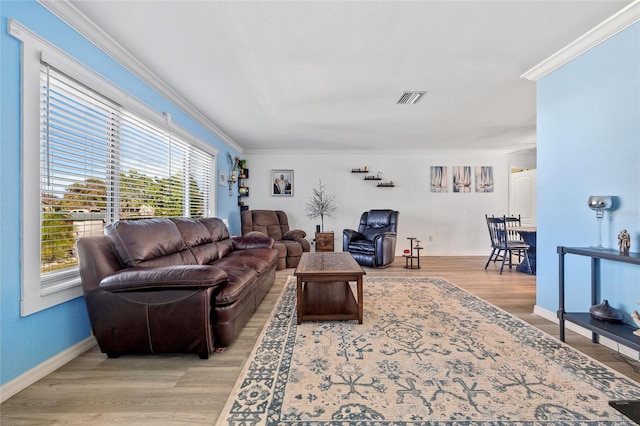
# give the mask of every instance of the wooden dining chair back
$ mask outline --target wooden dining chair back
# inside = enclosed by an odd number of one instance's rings
[[[510,270],[513,265],[513,256],[514,252],[518,257],[523,256],[529,273],[532,273],[528,255],[529,245],[520,240],[511,240],[509,237],[509,231],[507,227],[507,222],[506,217],[489,217],[485,215],[486,220],[491,242],[492,251],[485,265],[485,270],[491,261],[495,262],[501,260],[501,265],[500,274],[502,274],[507,258]]]
[[[522,238],[518,231],[513,228],[521,227],[521,219],[520,215],[516,216],[504,216],[506,231],[507,229],[507,240],[512,241],[523,242]]]

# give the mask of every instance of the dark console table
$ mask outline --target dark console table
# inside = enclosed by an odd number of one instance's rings
[[[560,329],[560,339],[565,342],[565,320],[574,323],[592,332],[592,342],[598,343],[598,336],[603,336],[640,352],[640,337],[633,334],[636,328],[628,324],[604,322],[592,318],[589,312],[581,312],[573,313],[565,312],[565,273],[564,269],[565,255],[569,254],[591,257],[591,305],[601,302],[597,300],[598,295],[600,268],[600,260],[605,260],[640,265],[640,253],[630,253],[626,255],[621,255],[618,250],[591,248],[581,248],[558,246],[557,251],[559,258],[559,308],[557,313]]]

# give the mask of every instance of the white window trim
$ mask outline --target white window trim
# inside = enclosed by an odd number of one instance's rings
[[[145,118],[161,126],[167,126],[167,116],[152,109],[119,88],[68,55],[15,20],[9,18],[7,25],[9,34],[21,41],[22,61],[22,86],[21,90],[22,110],[21,118],[22,140],[21,146],[22,164],[22,217],[21,228],[22,232],[21,293],[21,316],[26,316],[82,296],[81,280],[78,274],[67,275],[62,279],[50,281],[46,287],[42,286],[40,271],[40,203],[39,150],[40,142],[39,113],[39,78],[41,60],[45,61],[71,77],[101,93],[107,94],[112,100],[141,115]],[[181,127],[171,123],[171,131],[178,136],[217,157],[217,150]],[[215,209],[216,191],[217,185],[215,181],[216,170],[212,175],[210,208]],[[213,216],[216,212],[208,211],[207,216]]]

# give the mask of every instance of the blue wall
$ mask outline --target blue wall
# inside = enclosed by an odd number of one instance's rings
[[[6,383],[86,338],[91,334],[83,299],[79,298],[24,318],[20,316],[21,191],[20,86],[20,42],[7,34],[7,19],[13,18],[158,111],[171,113],[172,121],[218,149],[218,166],[224,170],[228,169],[227,158],[228,147],[210,132],[134,76],[35,1],[2,1],[0,3],[1,26],[0,43],[1,48],[0,165],[0,384]],[[219,193],[217,208],[217,217],[232,219],[231,232],[239,233],[237,198],[228,196],[226,187],[217,186]],[[235,151],[231,151],[232,156],[238,155]]]
[[[631,251],[640,252],[640,23],[636,23],[538,81],[537,88],[538,164],[538,238],[537,305],[555,313],[558,307],[558,260],[556,249],[558,245],[584,247],[597,244],[597,223],[594,212],[586,206],[589,195],[611,195],[617,197],[618,205],[612,214],[606,214],[602,229],[604,246],[617,249],[617,234],[626,228],[632,236]],[[602,297],[628,314],[634,310],[640,310],[640,267],[612,262],[602,261]],[[590,262],[588,258],[566,255],[567,298],[566,307],[568,311],[586,311],[590,305]]]

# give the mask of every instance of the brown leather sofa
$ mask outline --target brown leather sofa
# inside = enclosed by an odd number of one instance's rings
[[[93,332],[102,351],[110,357],[133,353],[195,353],[205,360],[215,349],[228,346],[238,335],[274,282],[278,253],[273,247],[273,240],[259,233],[253,233],[240,237],[231,238],[222,220],[215,218],[194,219],[188,218],[155,218],[135,221],[121,221],[105,227],[104,236],[80,238],[78,242],[79,266],[85,300]]]
[[[241,213],[241,231],[243,235],[253,232],[260,232],[274,239],[274,248],[278,250],[278,270],[297,267],[303,252],[310,252],[310,242],[305,239],[306,233],[301,230],[290,230],[287,216],[285,212],[280,210],[246,210]]]

